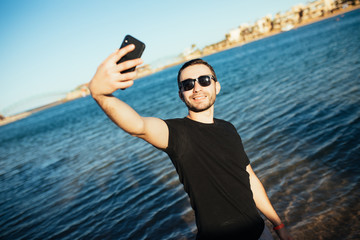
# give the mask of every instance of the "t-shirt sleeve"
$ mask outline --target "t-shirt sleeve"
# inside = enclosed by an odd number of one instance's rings
[[[246,166],[250,164],[250,161],[248,157],[244,148],[242,140],[240,135],[237,130],[233,124],[229,122],[229,124],[232,128],[235,133],[236,131],[236,133],[238,136],[240,140],[240,147],[239,145],[240,151],[242,152],[241,156],[242,156],[241,162],[242,160]]]
[[[250,164],[250,161],[245,151],[242,141],[240,135],[239,138],[240,136],[241,146],[241,151],[243,152],[242,157],[243,155],[243,159],[242,159],[244,162],[246,166]]]
[[[181,132],[180,122],[176,119],[172,119],[168,120],[165,120],[166,125],[167,124],[169,131],[168,147],[165,149],[164,150],[168,155],[172,155],[177,152],[179,145],[181,142],[181,136],[180,132]]]

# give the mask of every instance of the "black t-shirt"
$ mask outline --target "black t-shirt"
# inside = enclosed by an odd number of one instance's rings
[[[169,130],[169,141],[167,149],[165,151],[171,159],[177,171],[180,180],[189,196],[192,208],[194,209],[198,231],[197,239],[258,239],[264,228],[264,222],[259,214],[255,205],[250,187],[249,175],[246,170],[249,160],[244,150],[241,139],[234,126],[230,123],[219,119],[214,119],[214,124],[206,124],[194,121],[187,118],[177,119],[166,120]]]

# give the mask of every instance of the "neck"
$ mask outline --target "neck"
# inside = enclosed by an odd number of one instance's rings
[[[195,121],[203,123],[214,123],[214,118],[213,120],[214,114],[214,106],[212,106],[212,107],[204,111],[200,112],[196,112],[189,110],[189,112],[187,118],[188,118]]]

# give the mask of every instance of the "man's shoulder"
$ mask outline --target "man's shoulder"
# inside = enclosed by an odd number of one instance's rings
[[[221,119],[214,118],[214,121],[218,124],[230,126],[234,126],[233,125],[231,122]]]
[[[183,121],[186,119],[184,118],[173,118],[169,119],[165,119],[164,121]]]
[[[171,119],[165,119],[164,121],[167,123],[173,124],[182,123],[185,121],[185,118],[175,118]]]
[[[224,124],[228,123],[232,124],[230,122],[223,119],[214,118],[214,121],[220,123],[224,123]]]
[[[186,119],[184,118],[175,118],[171,119],[167,119],[163,121],[167,124],[167,125],[169,129],[183,127],[185,124]]]
[[[216,124],[219,128],[223,129],[227,129],[229,130],[237,133],[237,129],[236,128],[231,122],[221,119],[215,119]]]

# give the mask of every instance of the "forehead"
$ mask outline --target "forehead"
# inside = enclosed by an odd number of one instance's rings
[[[193,65],[186,68],[182,71],[180,77],[180,81],[190,78],[196,78],[202,75],[211,75],[212,73],[210,69],[205,65],[201,64],[195,64],[197,65]]]

